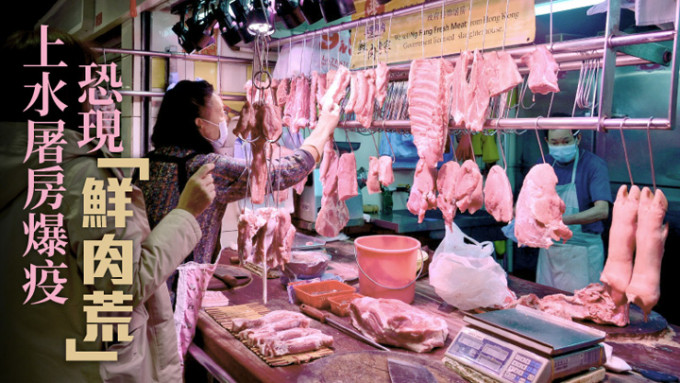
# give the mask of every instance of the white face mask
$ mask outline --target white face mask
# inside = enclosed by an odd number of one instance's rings
[[[217,150],[223,148],[228,138],[228,128],[226,120],[220,121],[218,125],[214,123],[205,119],[201,119],[208,123],[219,127],[220,134],[217,140],[212,140],[208,139],[211,143],[214,149]]]

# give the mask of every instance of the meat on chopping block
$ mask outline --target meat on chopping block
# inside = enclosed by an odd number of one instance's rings
[[[455,189],[457,175],[460,169],[460,165],[454,161],[445,162],[439,170],[437,178],[437,189],[438,193],[437,198],[437,206],[442,213],[446,225],[450,228],[452,227],[452,223],[455,216],[457,207],[456,208]]]
[[[345,67],[341,65],[336,71],[329,71],[327,74],[327,82],[328,86],[325,94],[321,101],[321,106],[322,110],[331,110],[333,104],[339,104],[341,100],[345,97],[347,87],[350,81],[350,71]]]
[[[382,186],[386,187],[394,182],[394,177],[392,165],[392,157],[388,156],[381,156],[379,159],[379,181]]]
[[[608,256],[600,280],[604,284],[612,298],[617,305],[623,305],[628,303],[625,293],[633,274],[633,260],[635,249],[638,210],[640,199],[640,190],[637,186],[632,185],[629,192],[626,185],[622,185],[619,189],[613,207],[608,250]]]
[[[428,352],[434,348],[443,346],[448,336],[448,327],[446,321],[398,300],[392,299],[376,299],[369,297],[363,297],[352,300],[350,307],[350,313],[353,325],[366,336],[379,343],[408,349],[419,353]]]
[[[375,80],[376,88],[376,98],[379,108],[383,108],[382,107],[387,94],[387,90],[389,70],[387,64],[383,62],[379,62],[375,70],[375,74],[376,76]]]
[[[644,187],[641,192],[637,216],[636,247],[635,261],[632,278],[626,290],[627,301],[637,305],[642,309],[646,319],[660,298],[660,281],[661,265],[665,243],[668,233],[668,224],[663,223],[668,206],[668,202],[663,192],[659,188],[653,193],[649,188]]]
[[[428,167],[425,161],[421,158],[417,163],[415,172],[413,185],[411,187],[409,197],[407,203],[407,209],[413,214],[418,216],[418,222],[421,223],[423,221],[426,211],[437,207],[437,202],[435,190],[436,169]]]
[[[459,127],[463,125],[466,108],[465,94],[468,84],[468,75],[469,67],[473,57],[472,52],[464,51],[460,53],[458,58],[452,75],[453,83],[450,96],[451,100],[450,112],[455,124]]]
[[[379,174],[380,166],[379,157],[369,156],[369,168],[366,182],[367,190],[369,194],[373,194],[381,192],[379,180]]]
[[[558,195],[555,188],[558,180],[553,168],[548,164],[543,163],[533,166],[525,178],[517,200],[515,212],[515,235],[520,245],[524,244],[531,247],[549,248],[552,244],[552,240],[567,240],[571,238],[573,232],[561,221],[565,210],[565,205]]]
[[[448,130],[448,106],[446,82],[447,71],[451,70],[451,66],[446,64],[444,59],[418,59],[411,62],[407,94],[408,100],[408,108],[414,145],[416,146],[419,158],[425,162],[429,168],[435,168],[438,161],[443,160],[444,147]]]
[[[483,206],[483,179],[477,163],[471,160],[466,160],[460,168],[457,174],[454,198],[457,206],[461,212],[469,211],[470,214],[473,214]]]
[[[485,61],[484,74],[487,81],[487,86],[490,96],[493,97],[501,94],[507,92],[522,82],[522,77],[514,60],[510,54],[505,51],[495,51],[484,54]]]
[[[558,85],[557,74],[559,70],[559,66],[549,51],[543,46],[538,46],[533,52],[523,55],[521,59],[529,69],[528,86],[532,92],[545,95],[551,92],[558,93],[560,90]]]
[[[495,164],[489,171],[484,186],[484,203],[488,212],[499,222],[508,222],[512,220],[513,216],[513,195],[512,188],[507,175],[503,168]]]
[[[308,328],[302,331],[308,334],[303,336],[292,337],[292,332],[290,329],[288,333],[283,332],[279,332],[266,340],[260,348],[262,354],[268,357],[275,357],[312,351],[317,350],[323,347],[333,347],[333,337],[325,334],[318,330]]]
[[[238,318],[233,319],[231,327],[231,331],[235,333],[239,333],[247,329],[259,329],[272,324],[280,322],[291,323],[289,322],[296,323],[287,328],[302,327],[309,327],[310,319],[304,315],[299,313],[285,310],[275,310],[259,318],[254,319]]]
[[[338,171],[338,196],[341,201],[345,201],[353,197],[358,196],[358,185],[357,176],[355,154],[350,152],[351,153],[345,153],[340,156]]]
[[[472,66],[470,70],[470,79],[465,89],[464,95],[465,105],[464,119],[466,128],[473,132],[479,132],[483,129],[486,118],[490,100],[490,96],[487,84],[487,78],[484,77],[484,68],[486,64],[482,54],[475,50]]]

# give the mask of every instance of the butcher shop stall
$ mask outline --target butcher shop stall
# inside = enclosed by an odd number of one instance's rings
[[[214,152],[244,166],[242,195],[225,207],[213,257],[206,263],[186,262],[179,267],[174,307],[179,349],[186,382],[420,382],[677,381],[680,374],[680,317],[676,304],[678,260],[673,251],[680,246],[680,134],[678,127],[678,1],[668,0],[142,0],[126,2],[58,1],[35,24],[57,27],[93,44],[101,62],[117,64],[122,157],[142,158],[154,151],[153,132],[165,93],[184,80],[209,82],[221,99],[227,125]],[[287,176],[300,169],[279,166],[300,152],[317,161],[300,181],[283,188]],[[313,146],[315,129],[322,129],[334,116],[339,122],[322,146]]]

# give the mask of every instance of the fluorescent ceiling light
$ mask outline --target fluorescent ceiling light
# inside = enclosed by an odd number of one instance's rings
[[[573,9],[591,6],[603,2],[603,0],[557,0],[552,2],[552,12],[554,13]],[[551,4],[550,0],[540,4],[535,4],[535,14],[536,16],[549,14],[551,11]]]

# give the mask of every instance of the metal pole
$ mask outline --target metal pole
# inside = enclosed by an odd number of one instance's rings
[[[608,0],[608,8],[605,32],[605,39],[603,59],[600,88],[600,93],[598,115],[600,120],[610,116],[613,102],[613,94],[616,64],[616,48],[609,44],[609,40],[619,33],[620,11],[620,0]]]
[[[512,118],[490,119],[486,121],[485,128],[490,129],[509,130],[534,129],[536,128],[540,130],[561,129],[567,127],[575,128],[585,130],[598,130],[600,126],[606,129],[623,129],[627,130],[642,129],[647,129],[648,123],[651,130],[670,130],[670,120],[663,118],[653,118],[650,123],[650,118],[627,118],[601,119],[597,117],[556,117],[548,118],[538,117],[536,118]],[[410,132],[410,121],[406,120],[386,120],[382,121],[373,121],[371,129],[389,130]],[[346,121],[340,123],[338,127],[349,129],[358,129],[363,127],[358,121]],[[448,128],[455,130],[464,128],[450,124]]]
[[[119,93],[124,96],[141,97],[162,97],[166,94],[163,92],[139,91],[131,90],[118,90]],[[246,97],[241,95],[220,95],[221,98],[226,101],[246,101]]]
[[[229,63],[233,63],[252,64],[252,58],[239,58],[231,57],[194,54],[188,54],[181,52],[164,52],[148,51],[113,48],[99,48],[97,47],[92,50],[104,53],[112,53],[145,56],[168,58],[179,58],[194,61],[216,62]]]

